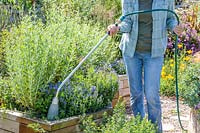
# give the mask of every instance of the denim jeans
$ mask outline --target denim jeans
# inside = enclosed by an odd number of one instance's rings
[[[130,97],[131,105],[134,116],[139,115],[143,118],[145,117],[144,100],[144,96],[145,96],[147,103],[148,119],[153,123],[157,124],[159,133],[160,132],[162,132],[161,113],[160,92],[160,76],[162,68],[163,62],[164,57],[158,57],[152,58],[150,53],[141,53],[135,52],[134,56],[132,57],[131,57],[124,55],[123,56],[126,68],[130,89]],[[144,80],[141,79],[144,77]]]

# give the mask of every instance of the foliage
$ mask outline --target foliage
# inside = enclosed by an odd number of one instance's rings
[[[9,81],[10,80],[1,77],[0,75],[0,108],[6,109],[4,108],[9,107],[12,109],[13,109],[11,105],[15,101],[12,96],[13,92],[11,92],[9,85],[8,87]],[[10,102],[5,102],[8,101]]]
[[[181,46],[182,44],[182,48],[188,50],[192,50],[192,54],[196,53],[196,52],[200,51],[200,30],[199,32],[200,26],[200,22],[198,22],[198,15],[199,11],[198,9],[198,5],[195,5],[193,6],[187,10],[185,10],[177,12],[180,17],[181,24],[180,25],[184,28],[184,32],[179,36],[178,41],[178,45]],[[174,51],[174,40],[175,40],[172,34],[169,34],[168,43],[168,53],[166,54],[168,57],[172,55],[173,55]]]
[[[183,98],[185,103],[190,106],[190,107],[195,108],[195,106],[199,104],[200,100],[200,68],[199,70],[200,66],[200,63],[190,63],[192,64],[188,65],[186,70],[182,76],[181,81],[180,79],[180,83],[181,87],[180,87],[182,91],[181,95]]]
[[[154,125],[149,121],[145,118],[142,121],[141,118],[139,116],[130,118],[130,119],[127,118],[125,112],[125,107],[123,103],[118,103],[115,108],[112,116],[107,115],[106,114],[102,123],[98,125],[92,120],[92,116],[91,116],[87,118],[83,121],[84,132],[89,133],[125,133],[129,132],[134,133],[140,133],[138,132],[145,133],[155,133],[156,131],[155,125]]]
[[[198,28],[200,24],[197,20],[198,16],[198,6],[193,6],[187,11],[179,11],[178,13],[180,17],[181,23],[184,29],[184,31],[178,38],[178,45],[177,43],[178,51],[178,79],[182,79],[182,75],[184,75],[184,71],[186,70],[191,57],[193,55],[200,50],[200,39],[199,28]],[[175,95],[175,76],[174,78],[175,72],[174,60],[175,42],[175,37],[173,34],[169,33],[168,42],[166,51],[165,56],[164,66],[161,75],[161,94],[169,96],[171,96]]]
[[[31,128],[35,131],[33,132],[41,133],[45,133],[46,132],[41,126],[39,123],[31,123],[30,125],[29,123],[27,127]]]
[[[121,58],[120,60],[116,60],[115,62],[111,63],[111,68],[113,68],[115,72],[119,75],[127,74],[126,73],[126,71],[124,62]]]
[[[40,118],[45,117],[52,99],[59,84],[69,74],[88,52],[99,40],[103,32],[98,26],[93,27],[88,23],[80,23],[81,18],[77,17],[71,18],[66,17],[61,7],[57,7],[54,6],[47,14],[47,23],[45,24],[38,20],[33,20],[29,17],[24,18],[21,24],[12,28],[12,32],[4,31],[2,44],[5,49],[5,64],[7,68],[7,76],[2,78],[7,78],[8,82],[5,83],[11,95],[11,100],[15,100],[11,103],[10,99],[4,99],[5,105],[11,104],[12,108],[16,108],[21,111],[29,111],[36,116]],[[103,69],[103,65],[111,59],[110,52],[115,45],[109,45],[108,41],[105,41],[105,46],[101,46],[90,58],[71,79],[70,84],[71,87],[67,86],[62,91],[60,95],[61,107],[60,111],[61,111],[59,118],[67,117],[81,113],[95,111],[105,107],[111,100],[117,87],[117,77],[112,73],[108,73],[110,70]],[[96,89],[94,94],[90,91],[93,85]],[[7,95],[2,94],[4,98]],[[7,108],[11,108],[9,105]]]
[[[162,95],[169,96],[174,96],[175,94],[175,62],[173,58],[169,58],[169,57],[164,59],[164,62],[161,74],[161,78],[160,89]],[[192,51],[190,50],[188,51],[182,50],[182,46],[179,46],[179,50],[178,59],[177,65],[178,69],[178,79],[181,79],[182,77],[182,76],[187,68],[188,65],[191,59],[192,53]],[[168,53],[168,50],[167,51]]]
[[[32,8],[34,7],[32,6],[35,6],[37,4],[41,4],[42,2],[42,0],[1,0],[0,4],[3,3],[1,4],[10,5],[8,4],[13,5],[15,5],[17,8],[18,9],[28,10]]]
[[[97,22],[104,26],[106,26],[109,24],[114,23],[115,19],[121,15],[121,0],[94,0],[90,1],[86,0],[78,1],[80,0],[69,0],[66,4],[66,9],[69,14],[70,11],[70,15],[78,14],[82,19],[86,21],[90,20],[94,22],[95,25]]]

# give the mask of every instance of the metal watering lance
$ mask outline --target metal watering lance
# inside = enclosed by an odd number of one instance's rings
[[[100,40],[92,49],[82,60],[72,71],[65,79],[60,85],[58,89],[57,90],[56,95],[53,99],[49,109],[48,112],[47,119],[50,120],[55,120],[55,117],[58,116],[59,108],[59,103],[58,96],[60,91],[63,86],[79,68],[90,55],[97,49],[104,40],[108,37],[110,33],[108,31]],[[176,96],[177,110],[179,123],[182,129],[185,130],[182,125],[180,118],[179,104],[179,100],[178,83],[178,75],[177,58],[178,50],[177,46],[178,40],[178,35],[176,35],[175,46],[175,80],[176,92]],[[146,13],[160,11],[164,11],[172,13],[176,17],[178,24],[180,23],[178,15],[173,11],[168,9],[154,9],[150,10],[147,10],[137,11],[130,13],[127,14],[120,17],[118,22],[114,24],[116,25],[116,26],[123,21],[126,17],[131,15],[138,14]]]

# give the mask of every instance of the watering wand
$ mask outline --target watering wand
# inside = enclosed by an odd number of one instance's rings
[[[79,68],[85,61],[85,60],[89,58],[89,57],[101,44],[109,35],[111,33],[107,32],[100,40],[91,50],[83,59],[72,71],[65,79],[60,85],[58,89],[57,90],[56,95],[53,99],[49,109],[48,111],[48,115],[47,116],[48,120],[54,120],[57,115],[58,117],[59,107],[59,103],[58,96],[60,91],[63,86]],[[177,110],[179,123],[182,129],[185,130],[182,125],[181,122],[180,117],[179,104],[179,100],[178,83],[178,75],[177,58],[178,50],[177,46],[178,40],[178,35],[176,35],[175,46],[175,78],[176,94]],[[164,11],[172,13],[176,18],[178,22],[178,24],[180,23],[178,15],[173,11],[168,9],[154,9],[150,10],[146,10],[138,11],[130,13],[129,13],[120,17],[119,20],[115,25],[118,25],[120,23],[128,16],[136,14],[140,14],[145,13],[159,11]]]

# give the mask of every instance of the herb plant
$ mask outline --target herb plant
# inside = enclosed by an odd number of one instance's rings
[[[20,25],[12,27],[12,32],[6,31],[3,32],[3,36],[2,45],[5,49],[5,63],[7,70],[7,76],[3,77],[3,79],[7,79],[9,82],[3,82],[4,86],[8,86],[7,89],[11,95],[10,99],[4,99],[4,105],[10,105],[5,107],[10,109],[15,108],[20,111],[27,112],[33,116],[39,118],[45,118],[50,104],[58,86],[90,50],[99,40],[104,33],[98,26],[94,27],[90,25],[90,23],[82,23],[80,17],[68,18],[62,8],[52,4],[52,9],[46,12],[47,16],[46,17],[47,23],[45,24],[41,21],[28,16],[23,19]],[[105,64],[112,60],[112,56],[110,56],[110,52],[114,46],[110,45],[108,41],[104,41],[104,46],[100,46],[98,50],[91,56],[73,76],[65,87],[63,87],[60,96],[60,109],[59,118],[63,118],[87,112],[93,112],[106,107],[111,101],[118,86],[117,80],[117,76],[108,69],[103,68]],[[6,93],[2,93],[2,97],[6,97]]]
[[[192,64],[188,65],[186,70],[184,74],[181,79],[180,83],[182,91],[181,95],[183,98],[185,103],[191,107],[191,108],[195,108],[200,102],[200,68],[199,70],[200,66],[200,63],[190,63]],[[199,107],[198,108],[199,110]]]
[[[101,124],[98,124],[93,121],[91,116],[85,118],[82,123],[83,123],[82,127],[84,127],[84,132],[87,133],[129,133],[127,132],[134,133],[156,133],[156,126],[149,121],[145,118],[141,120],[141,119],[139,116],[130,118],[130,119],[127,118],[125,112],[125,105],[121,102],[119,102],[116,106],[113,112],[113,115],[111,116],[105,114],[104,117],[104,118]]]

